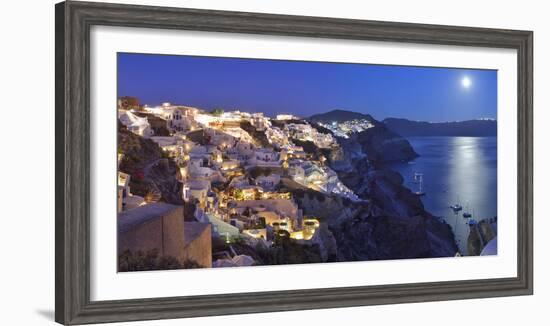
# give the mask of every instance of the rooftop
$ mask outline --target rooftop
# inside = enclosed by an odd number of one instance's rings
[[[190,189],[194,190],[209,189],[210,187],[210,182],[205,180],[189,180],[185,185],[189,187]]]
[[[157,202],[159,203],[151,203],[141,206],[125,211],[119,213],[117,219],[118,229],[119,233],[123,233],[132,229],[139,225],[144,224],[162,216],[164,216],[170,213],[179,208],[183,207],[170,204]]]

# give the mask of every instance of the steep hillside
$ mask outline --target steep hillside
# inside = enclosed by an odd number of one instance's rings
[[[374,126],[361,132],[351,134],[349,139],[339,139],[340,145],[348,148],[348,152],[352,147],[356,147],[354,151],[360,150],[362,155],[367,155],[368,159],[374,164],[382,164],[399,161],[410,161],[418,156],[408,141],[399,134],[387,128],[385,124],[378,121],[369,115],[356,112],[340,110],[334,110],[325,113],[312,116],[308,119],[312,124],[321,123],[344,122],[359,119],[367,120]]]
[[[352,138],[359,143],[364,153],[366,153],[369,160],[374,164],[384,164],[399,161],[409,161],[419,156],[418,155],[407,140],[396,133],[388,129],[385,125],[379,124],[374,127],[359,133],[353,134]]]
[[[304,213],[319,218],[322,225],[326,224],[328,228],[319,232],[313,240],[319,246],[320,254],[324,261],[351,261],[397,259],[453,256],[457,250],[453,235],[449,226],[441,222],[423,210],[422,204],[409,198],[405,194],[389,203],[374,189],[377,185],[370,185],[374,190],[364,194],[367,200],[360,202],[355,202],[341,197],[325,195],[315,191],[298,187],[291,189],[293,196]],[[388,182],[385,186],[396,192],[408,192],[401,185]],[[364,180],[369,184],[383,181],[377,180],[380,175],[372,175],[370,180]],[[285,180],[285,187],[293,188],[294,184]],[[401,206],[400,212],[396,212],[394,205]]]
[[[124,155],[119,165],[119,171],[129,174],[131,176],[130,183],[130,187],[133,194],[145,197],[152,194],[160,194],[160,200],[166,202],[173,204],[184,204],[179,194],[180,190],[180,183],[176,180],[177,166],[173,160],[165,156],[160,147],[153,141],[136,135],[130,132],[123,126],[119,123],[118,134],[118,152]]]

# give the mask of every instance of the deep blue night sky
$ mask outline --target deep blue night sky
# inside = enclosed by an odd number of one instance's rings
[[[407,118],[412,120],[443,121],[463,120],[486,117],[497,118],[497,70],[481,70],[352,64],[203,57],[118,53],[118,96],[137,96],[143,104],[155,105],[165,102],[199,107],[205,109],[222,108],[226,110],[236,109],[252,112],[263,112],[270,117],[280,113],[290,113],[303,117],[336,109],[341,109],[371,114],[375,118],[380,120],[389,117]],[[472,81],[469,88],[463,87],[461,81],[466,76]]]

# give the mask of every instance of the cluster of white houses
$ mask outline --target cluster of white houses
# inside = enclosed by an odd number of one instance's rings
[[[281,191],[280,183],[285,179],[289,179],[305,187],[328,194],[334,193],[358,201],[357,196],[340,182],[336,173],[324,164],[324,160],[316,160],[301,147],[293,144],[292,139],[310,141],[320,148],[330,148],[338,144],[332,135],[318,131],[308,123],[291,123],[297,118],[291,115],[280,115],[276,119],[288,122],[281,128],[274,126],[271,119],[260,113],[249,113],[240,111],[208,113],[196,108],[165,103],[156,107],[145,106],[139,109],[119,107],[119,120],[129,131],[156,142],[178,165],[178,179],[182,184],[181,195],[184,202],[195,207],[194,214],[196,222],[186,222],[177,228],[185,230],[178,236],[185,245],[171,247],[181,251],[175,256],[198,261],[204,266],[239,266],[253,264],[249,258],[237,256],[220,259],[211,258],[211,245],[202,250],[192,243],[206,243],[205,237],[219,237],[229,243],[240,237],[253,242],[261,241],[269,244],[271,234],[284,234],[298,241],[308,241],[313,238],[320,223],[313,217],[304,216],[289,192]],[[151,217],[156,210],[164,216],[172,214],[174,206],[153,208],[143,198],[132,195],[128,185],[130,176],[119,171],[119,215],[125,219],[123,225],[127,234],[134,236],[131,219],[138,221],[157,221]],[[166,136],[155,135],[146,115],[165,121],[170,134]],[[266,137],[270,146],[262,145],[240,125],[245,121]],[[160,232],[151,224],[150,232]],[[177,223],[169,218],[166,223]],[[209,258],[215,262],[206,263]],[[129,240],[123,243],[136,243]]]
[[[303,141],[310,141],[314,143],[317,147],[322,148],[330,148],[338,144],[331,134],[325,133],[320,132],[309,124],[302,124],[304,123],[297,124],[291,123],[285,125],[285,130],[290,137]]]
[[[373,123],[367,119],[356,119],[352,120],[340,122],[335,121],[327,124],[320,123],[320,125],[332,131],[336,136],[344,138],[349,138],[349,135],[353,133],[358,133],[374,127]]]

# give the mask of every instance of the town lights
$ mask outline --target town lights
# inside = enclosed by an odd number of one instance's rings
[[[296,232],[292,232],[290,236],[292,239],[299,240],[303,240],[304,238],[303,232],[302,231],[298,231]]]

